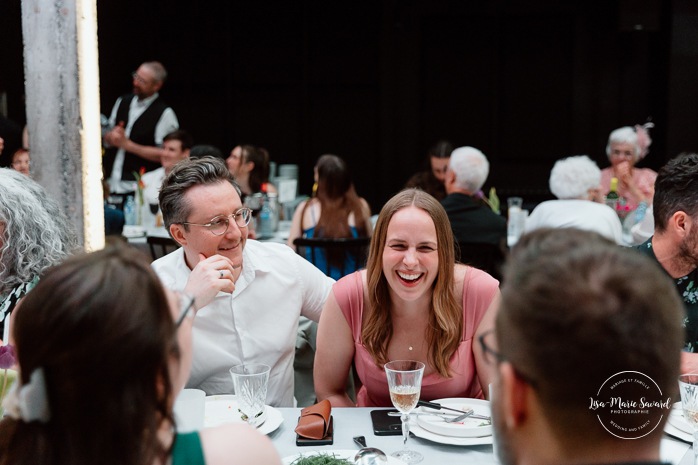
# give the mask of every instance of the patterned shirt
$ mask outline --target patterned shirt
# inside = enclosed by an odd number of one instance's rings
[[[19,300],[35,287],[39,280],[38,275],[30,281],[25,283],[21,283],[11,290],[8,294],[0,296],[0,336],[6,340],[7,336],[5,329],[7,325],[5,321],[9,321],[9,317],[16,306]]]
[[[686,312],[684,316],[683,323],[686,332],[685,337],[685,344],[684,351],[694,353],[698,352],[698,267],[689,273],[688,275],[674,279],[678,293],[684,303]],[[652,247],[652,238],[636,247],[643,254],[651,258],[659,264]],[[662,268],[663,271],[667,271]]]

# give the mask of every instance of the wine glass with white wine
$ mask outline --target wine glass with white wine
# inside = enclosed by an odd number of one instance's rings
[[[698,374],[684,374],[679,376],[679,385],[683,411],[685,420],[693,427],[693,435],[694,465],[698,465]]]
[[[401,418],[402,423],[403,441],[404,446],[402,450],[392,453],[391,455],[409,464],[418,463],[424,459],[421,453],[407,449],[406,443],[409,433],[409,414],[416,406],[420,396],[421,385],[425,364],[419,361],[405,360],[398,360],[386,363],[384,367],[386,372],[391,400],[396,409],[402,413]]]

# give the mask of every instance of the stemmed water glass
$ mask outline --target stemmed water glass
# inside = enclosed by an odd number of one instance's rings
[[[685,419],[693,427],[693,435],[694,465],[698,464],[698,374],[684,374],[679,376],[679,383],[681,400]]]
[[[420,396],[422,378],[425,366],[423,362],[408,360],[399,360],[386,363],[384,367],[386,372],[391,400],[396,409],[402,413],[401,417],[404,449],[393,453],[390,455],[410,464],[419,462],[424,459],[421,453],[407,449],[406,443],[409,433],[409,414],[416,406]]]

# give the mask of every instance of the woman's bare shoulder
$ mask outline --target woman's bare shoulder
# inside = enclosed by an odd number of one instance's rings
[[[455,295],[458,299],[462,298],[463,288],[464,283],[466,275],[472,269],[469,266],[461,264],[455,264],[454,267],[454,274],[453,279],[454,291]]]

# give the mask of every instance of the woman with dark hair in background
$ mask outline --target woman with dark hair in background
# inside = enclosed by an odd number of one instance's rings
[[[257,193],[262,192],[262,184],[267,184],[267,192],[275,193],[276,189],[269,181],[270,170],[269,159],[269,154],[267,150],[263,148],[250,145],[237,145],[231,152],[226,161],[229,170],[240,187],[245,197]]]
[[[441,140],[431,147],[428,153],[427,162],[427,169],[412,176],[406,183],[405,188],[418,188],[430,194],[438,200],[442,200],[446,195],[445,187],[444,185],[450,157],[454,147],[452,143],[445,140]]]
[[[320,157],[314,169],[317,188],[315,197],[299,204],[294,214],[287,244],[293,248],[293,242],[297,237],[336,238],[369,237],[371,233],[370,208],[366,200],[358,196],[354,188],[349,170],[345,160],[335,155],[327,154]],[[347,273],[355,271],[359,265],[353,257],[344,255],[340,250],[337,254],[327,256],[319,255],[314,262],[319,269],[325,269],[325,261],[329,261],[332,278],[338,279],[341,275],[342,262],[346,260],[352,261],[345,268]],[[311,262],[313,257],[307,257]]]
[[[13,333],[17,351],[20,377],[17,389],[5,398],[6,416],[0,423],[0,465],[59,464],[148,465],[279,464],[280,460],[268,438],[245,424],[232,424],[184,434],[178,433],[173,415],[173,401],[190,375],[192,328],[195,311],[192,297],[166,290],[140,252],[122,246],[73,257],[47,272],[38,285],[26,296],[17,312]]]

